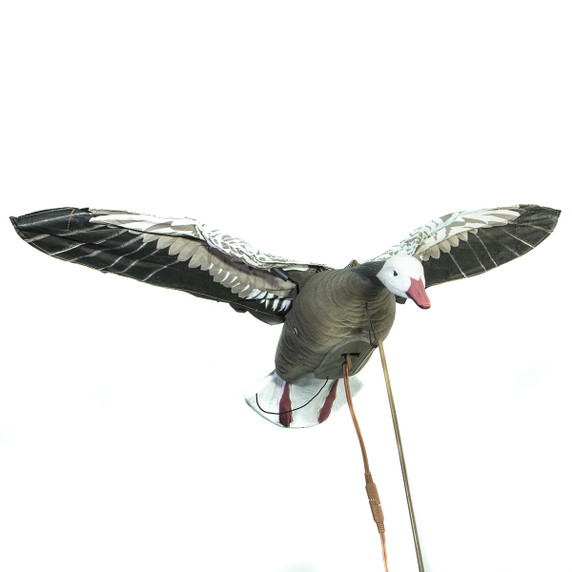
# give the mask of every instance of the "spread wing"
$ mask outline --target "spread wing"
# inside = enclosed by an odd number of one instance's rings
[[[535,205],[516,205],[516,206],[451,213],[433,220],[415,230],[404,240],[373,260],[384,260],[397,254],[409,254],[418,258],[423,264],[426,283],[426,287],[462,278],[478,275],[525,254],[542,242],[556,226],[560,211]]]
[[[235,310],[250,313],[263,321],[273,324],[283,322],[297,291],[297,280],[305,274],[328,269],[324,266],[310,263],[306,264],[261,252],[241,239],[231,237],[189,218],[171,219],[125,212],[87,209],[64,208],[41,211],[11,219],[19,235],[27,242],[45,253],[60,259],[84,265],[105,272],[110,272],[159,286],[185,291],[200,297],[229,303]]]

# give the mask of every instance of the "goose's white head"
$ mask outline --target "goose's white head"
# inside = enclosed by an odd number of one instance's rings
[[[420,261],[412,256],[403,254],[394,256],[386,260],[380,271],[376,275],[382,284],[391,292],[397,296],[404,298],[410,298],[421,308],[428,309],[431,304],[424,287],[425,281],[423,267]]]

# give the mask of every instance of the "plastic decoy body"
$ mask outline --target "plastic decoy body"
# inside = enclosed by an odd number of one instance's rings
[[[303,263],[256,250],[243,240],[231,237],[189,218],[171,219],[119,211],[67,208],[45,210],[11,219],[18,234],[29,244],[54,257],[160,286],[184,291],[204,298],[229,303],[234,310],[248,313],[269,324],[284,324],[275,357],[275,370],[256,384],[246,395],[246,401],[255,411],[275,424],[285,427],[308,427],[322,422],[345,402],[344,391],[337,391],[345,354],[352,354],[352,376],[368,361],[378,339],[384,340],[392,327],[397,303],[410,298],[422,309],[431,306],[425,289],[444,282],[481,274],[524,254],[542,242],[555,229],[560,211],[534,205],[516,206],[452,213],[435,219],[415,230],[400,243],[374,259],[342,269],[333,269],[323,264]],[[351,386],[354,392],[360,388],[354,376]]]

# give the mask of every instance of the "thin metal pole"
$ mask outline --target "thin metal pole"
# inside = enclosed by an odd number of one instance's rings
[[[418,566],[420,572],[424,572],[424,568],[421,549],[419,539],[412,501],[403,449],[395,405],[393,397],[385,355],[381,340],[378,339],[378,344],[384,375],[388,397],[397,445],[403,480],[408,508],[415,548]]]

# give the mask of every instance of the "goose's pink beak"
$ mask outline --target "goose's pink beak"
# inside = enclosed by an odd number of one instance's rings
[[[430,308],[431,304],[421,279],[413,279],[412,277],[410,287],[406,292],[409,297],[422,309],[426,309]]]

